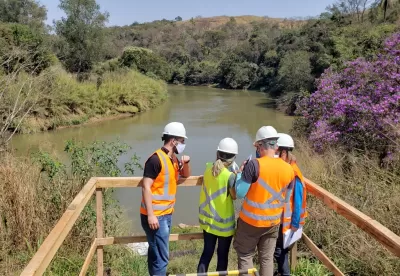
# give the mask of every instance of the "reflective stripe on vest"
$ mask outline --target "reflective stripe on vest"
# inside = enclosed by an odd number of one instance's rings
[[[175,161],[173,164],[172,161],[167,159],[169,158],[165,152],[160,149],[155,152],[159,158],[162,167],[160,172],[156,179],[155,179],[151,189],[152,189],[152,208],[154,212],[154,215],[159,216],[172,213],[175,203],[175,193],[169,195],[170,189],[170,185],[176,185],[177,178],[179,173],[178,166]],[[147,215],[147,212],[143,197],[142,196],[141,208],[140,210],[141,214]],[[162,189],[162,194],[154,194],[158,190]],[[172,191],[176,190],[176,186]],[[175,181],[175,184],[170,182]]]
[[[203,190],[205,194],[206,198],[206,201],[199,206],[199,213],[218,222],[226,224],[227,223],[234,222],[235,218],[235,215],[232,215],[231,217],[224,219],[220,217],[218,213],[212,205],[210,204],[212,200],[216,199],[218,196],[226,194],[228,193],[227,187],[224,187],[214,193],[210,196],[208,194],[205,185],[203,185]],[[208,205],[209,208],[212,215],[211,215],[203,209]]]
[[[287,189],[286,187],[281,190],[280,192],[276,192],[261,179],[258,179],[258,183],[267,191],[273,196],[264,203],[260,204],[250,200],[246,197],[245,200],[249,205],[255,208],[261,209],[276,208],[280,208],[284,206],[284,202],[285,192]],[[278,203],[272,204],[273,200],[274,202],[275,200],[279,200],[280,202]]]
[[[291,221],[286,221],[282,223],[282,224],[283,229],[287,228],[285,229],[287,229],[291,227]],[[305,223],[305,218],[300,218],[300,226],[304,225]],[[287,232],[284,230],[283,230],[283,232]]]
[[[305,218],[307,217],[306,204],[306,194],[307,192],[305,186],[302,184],[304,183],[302,179],[303,179],[302,175],[299,169],[296,164],[291,164],[294,169],[296,177],[296,181],[295,185],[303,185],[303,189],[302,208],[300,211],[300,217],[299,226],[302,227],[305,223]],[[291,227],[292,214],[293,210],[294,202],[294,193],[292,193],[290,200],[290,202],[285,204],[284,209],[284,214],[282,220],[282,232],[284,233],[290,229]]]
[[[285,198],[291,183],[294,177],[294,172],[290,165],[286,163],[281,159],[268,157],[257,158],[259,165],[259,176],[256,182],[252,183],[242,205],[240,217],[243,221],[255,227],[271,227],[281,223],[282,216],[285,202]]]
[[[217,226],[213,224],[211,224],[201,219],[199,219],[199,223],[202,225],[206,225],[210,227],[212,229],[216,231],[223,232],[227,232],[234,231],[235,229],[235,225],[233,225],[227,228],[222,228]]]
[[[276,192],[260,178],[259,178],[257,182],[267,191],[272,195],[272,197],[262,204],[254,202],[246,197],[245,200],[246,203],[251,206],[258,209],[263,209],[282,208],[284,205],[285,196],[286,192],[289,189],[286,187],[282,188],[280,192]],[[272,221],[274,221],[278,219],[281,219],[282,213],[278,215],[271,216],[263,215],[259,215],[251,213],[246,210],[245,210],[242,205],[242,212],[247,216],[255,220]],[[272,204],[272,202],[277,200],[280,202],[278,203]]]
[[[232,198],[228,194],[228,180],[232,173],[225,169],[216,177],[212,176],[212,163],[207,163],[205,172],[204,173],[204,180],[200,194],[199,207],[199,222],[202,229],[207,232],[219,236],[227,237],[233,235],[235,230],[235,216]]]

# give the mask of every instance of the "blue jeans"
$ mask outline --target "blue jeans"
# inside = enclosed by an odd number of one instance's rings
[[[282,276],[290,276],[290,271],[289,260],[288,255],[289,257],[289,248],[284,249],[283,246],[283,239],[284,241],[282,230],[282,225],[281,223],[279,230],[279,234],[276,245],[274,256],[277,262],[278,271],[277,272]]]
[[[150,229],[148,222],[148,217],[141,214],[141,221],[142,227],[146,234],[149,246],[148,251],[148,271],[151,276],[157,275],[158,276],[165,276],[167,272],[167,268],[169,260],[169,237],[171,228],[172,214],[162,216],[158,217],[159,225],[159,229],[155,230]]]

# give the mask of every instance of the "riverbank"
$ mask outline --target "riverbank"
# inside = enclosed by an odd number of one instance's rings
[[[165,82],[150,78],[132,70],[122,70],[105,73],[101,76],[93,75],[86,81],[78,82],[75,76],[67,73],[60,67],[54,66],[37,77],[29,77],[23,76],[18,78],[16,83],[10,88],[16,92],[28,81],[31,85],[28,92],[35,98],[35,103],[29,111],[24,114],[25,118],[19,126],[17,133],[25,134],[94,123],[107,120],[129,117],[148,110],[157,106],[167,98],[167,86]],[[11,132],[17,127],[15,123],[10,126]],[[15,118],[16,123],[20,118]]]

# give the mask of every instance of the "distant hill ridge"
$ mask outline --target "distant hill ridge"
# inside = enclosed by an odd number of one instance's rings
[[[307,19],[299,19],[301,20],[293,19],[273,18],[265,16],[244,15],[240,16],[227,16],[201,17],[193,18],[195,23],[207,23],[214,27],[228,23],[233,17],[237,24],[249,24],[253,22],[262,22],[279,24],[280,27],[296,27],[305,23]],[[190,23],[192,19],[183,21],[177,23],[181,24],[185,24]]]
[[[252,23],[264,23],[273,25],[274,24],[278,25],[279,28],[291,29],[303,26],[312,17],[306,18],[274,18],[266,16],[245,15],[237,16],[229,16],[223,15],[221,16],[205,17],[199,16],[186,20],[180,21],[163,19],[140,23],[135,21],[132,25],[118,26],[111,26],[108,28],[114,29],[130,27],[141,26],[153,26],[163,25],[167,23],[173,23],[179,26],[188,26],[192,24],[199,25],[210,29],[217,28],[229,22],[234,19],[236,24],[241,25],[249,25]]]

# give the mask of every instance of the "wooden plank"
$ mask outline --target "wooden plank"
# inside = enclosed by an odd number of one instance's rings
[[[298,249],[297,247],[297,243],[296,241],[290,251],[290,266],[292,271],[294,271],[297,265],[297,253]]]
[[[97,187],[96,192],[96,222],[97,238],[103,238],[103,192],[102,194],[103,189]],[[98,245],[97,250],[97,275],[103,275],[104,271],[103,265],[104,257],[103,247]]]
[[[128,236],[126,237],[109,237],[98,239],[97,238],[97,243],[99,246],[103,246],[115,244],[125,244],[132,243],[147,242],[147,240],[146,236]],[[203,233],[189,233],[185,234],[171,234],[169,240],[170,241],[194,240],[198,240],[203,239]]]
[[[142,177],[99,177],[96,184],[98,189],[99,188],[122,188],[141,187],[142,185]],[[178,185],[181,186],[201,186],[203,181],[203,177],[201,176],[191,176],[193,177],[185,178],[180,178],[178,181]]]
[[[384,246],[391,252],[398,257],[400,257],[400,237],[378,222],[370,217],[364,214],[352,206],[347,203],[321,187],[309,180],[305,179],[307,190],[307,192],[315,196],[321,200],[330,208],[351,222],[370,235]]]
[[[59,248],[70,231],[81,212],[95,191],[96,178],[91,178],[71,203],[61,218],[57,223],[38,250],[24,270],[21,275],[25,276],[30,275],[42,275],[53,258]]]
[[[80,272],[79,276],[83,276],[86,275],[88,269],[95,253],[97,248],[97,243],[96,239],[95,239],[92,244],[89,251],[84,263]]]
[[[336,265],[317,247],[307,235],[303,233],[302,239],[310,250],[314,253],[317,258],[336,276],[344,276],[344,275]]]

